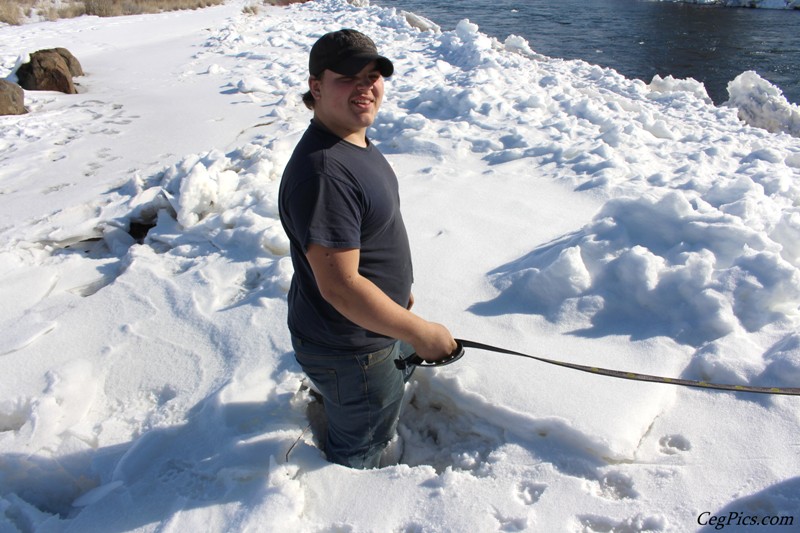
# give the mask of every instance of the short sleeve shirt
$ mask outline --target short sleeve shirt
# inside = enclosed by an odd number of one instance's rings
[[[360,252],[359,273],[374,283],[395,302],[406,307],[410,298],[413,275],[409,242],[401,213],[397,178],[388,162],[371,142],[364,148],[344,141],[313,120],[296,147],[286,167],[280,184],[279,205],[281,221],[290,241],[294,273],[288,297],[289,310],[288,321],[290,332],[304,341],[331,348],[332,352],[347,352],[364,353],[385,347],[394,340],[360,327],[343,316],[321,296],[305,253],[311,243],[333,248],[357,248]]]

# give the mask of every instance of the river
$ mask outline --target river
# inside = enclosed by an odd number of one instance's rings
[[[710,97],[717,105],[728,100],[727,84],[743,71],[753,70],[779,88],[791,103],[800,102],[800,10],[747,9],[645,0],[478,0],[450,1],[424,0],[373,0],[372,4],[417,13],[435,22],[445,30],[453,29],[459,21],[466,18],[478,25],[483,33],[503,40],[511,33],[525,38],[536,52],[552,57],[582,60],[614,69],[627,77],[650,82],[655,75],[691,78],[703,82]]]

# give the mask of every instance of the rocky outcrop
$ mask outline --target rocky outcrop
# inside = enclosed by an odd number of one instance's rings
[[[56,48],[54,49],[41,50],[31,54],[30,61],[20,66],[16,73],[20,86],[27,90],[42,90],[57,91],[69,94],[77,94],[73,80],[73,76],[80,76],[84,74],[81,66],[77,59],[65,48]]]
[[[11,82],[4,80],[0,80],[0,115],[17,115],[26,113],[27,111],[24,106],[24,91],[20,86]]]

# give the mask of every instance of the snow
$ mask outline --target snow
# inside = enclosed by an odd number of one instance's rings
[[[415,263],[416,312],[447,325],[456,336],[550,358],[635,372],[729,383],[796,387],[800,378],[800,179],[799,111],[755,73],[744,73],[730,84],[731,102],[714,108],[699,82],[668,77],[645,84],[591,64],[543,57],[517,36],[500,43],[466,20],[446,33],[427,20],[390,9],[325,0],[245,14],[243,0],[201,10],[106,19],[90,17],[1,28],[0,76],[11,76],[19,57],[46,47],[67,46],[83,64],[79,95],[26,92],[27,116],[0,117],[0,439],[0,531],[688,531],[722,515],[800,517],[797,397],[718,392],[619,380],[472,349],[454,365],[415,372],[401,420],[402,455],[398,464],[360,472],[327,463],[315,444],[315,406],[292,354],[284,320],[292,269],[275,202],[282,169],[311,115],[301,103],[309,47],[323,32],[353,26],[372,36],[396,66],[381,113],[370,134],[398,172]]]

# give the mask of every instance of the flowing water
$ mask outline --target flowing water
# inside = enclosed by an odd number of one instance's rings
[[[372,4],[417,13],[435,22],[445,30],[453,29],[459,21],[466,18],[479,25],[482,32],[502,40],[512,33],[525,38],[536,52],[552,57],[583,60],[616,70],[627,77],[650,82],[654,75],[693,78],[704,83],[710,97],[718,104],[728,100],[727,84],[743,71],[753,70],[779,88],[791,103],[800,103],[800,10],[743,9],[648,0],[467,0],[463,1],[413,0],[373,0]]]

